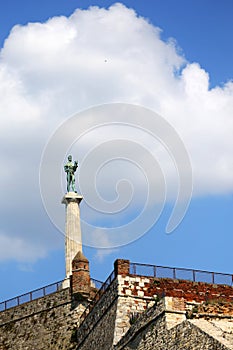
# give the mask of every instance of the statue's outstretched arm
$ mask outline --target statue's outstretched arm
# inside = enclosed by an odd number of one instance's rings
[[[74,161],[73,171],[74,170],[75,172],[78,166],[78,162],[76,161]]]

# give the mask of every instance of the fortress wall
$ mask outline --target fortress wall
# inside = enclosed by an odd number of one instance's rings
[[[127,288],[125,288],[125,278],[128,282],[129,279],[127,275],[124,277],[120,275],[117,276],[118,286],[118,293],[117,308],[115,324],[114,344],[116,344],[128,330],[131,326],[132,323],[137,316],[142,313],[154,304],[155,299],[150,296],[146,296],[137,289],[135,293],[132,293],[131,287],[134,283],[138,283],[139,277],[132,277],[130,283],[130,287],[127,283]]]
[[[227,347],[197,327],[193,326],[188,320],[174,327],[173,329],[164,331],[164,320],[165,319],[161,318],[150,324],[133,337],[126,345],[122,347],[116,346],[113,350],[130,350],[134,349],[141,350],[161,350],[170,349],[181,350],[185,349],[194,350],[212,350],[216,349],[221,350],[226,350],[233,349]]]
[[[105,350],[163,350],[168,349],[211,350],[216,349],[220,350],[233,349],[233,287],[228,286],[163,278],[158,278],[129,274],[129,262],[125,260],[117,260],[115,264],[115,278],[105,291],[84,320],[79,320],[87,305],[87,301],[79,292],[71,297],[70,288],[64,289],[39,299],[18,306],[0,313],[0,350],[94,350],[98,349]],[[217,341],[215,334],[217,328],[219,333]],[[212,326],[215,321],[216,327]],[[210,323],[212,328],[208,328]],[[220,331],[221,326],[224,330]]]
[[[20,305],[6,310],[0,313],[0,325],[1,325],[10,321],[16,320],[27,317],[34,314],[61,304],[69,303],[71,302],[70,289],[66,288],[54,293],[48,295]]]
[[[117,302],[117,295],[118,297],[117,288],[117,279],[115,279],[108,288],[97,303],[94,308],[86,317],[84,321],[77,330],[77,336],[76,334],[77,344],[78,344],[77,349],[84,350],[91,350],[98,349],[105,350],[110,349],[111,345],[112,345],[114,333]]]
[[[111,306],[99,319],[94,328],[92,328],[91,332],[88,332],[88,336],[84,340],[76,349],[81,350],[95,350],[99,349],[103,350],[107,350],[111,349],[113,342],[115,322],[116,313],[117,305],[116,300]],[[84,330],[78,330],[78,335]]]
[[[0,350],[23,350],[27,349],[32,350],[50,350],[61,349],[59,350],[71,349],[75,344],[75,335],[77,322],[86,305],[79,303],[75,309],[71,309],[71,298],[69,288],[67,288],[39,299],[23,304],[0,313]]]
[[[122,280],[119,274],[117,277],[105,292],[96,304],[94,308],[86,317],[83,323],[82,323],[77,331],[77,349],[82,350],[95,350],[97,349],[106,350],[110,349],[112,345],[117,343],[120,338],[127,332],[131,325],[130,322],[130,318],[134,315],[144,312],[149,306],[153,305],[154,301],[151,302],[151,298],[147,298],[120,293]]]
[[[203,304],[202,309],[198,311],[205,315],[214,313],[224,315],[233,315],[233,287],[225,285],[217,285],[200,282],[196,282],[181,280],[175,280],[167,278],[159,278],[130,275],[118,275],[118,307],[116,317],[114,344],[126,333],[130,326],[130,319],[134,314],[141,313],[153,305],[157,299],[166,296],[165,300],[168,304],[166,309],[172,309],[181,310],[180,314],[173,315],[172,313],[167,313],[166,317],[167,327],[170,328],[184,320],[182,312],[190,311],[192,313],[197,304]],[[219,303],[222,299],[225,303]],[[172,305],[176,302],[176,306]]]
[[[217,321],[218,327],[212,333],[207,331],[214,327],[211,322],[205,321],[205,331],[194,325],[191,320],[186,320],[185,314],[180,313],[179,299],[175,299],[170,297],[165,297],[155,305],[143,313],[136,321],[129,330],[114,347],[114,350],[130,350],[134,349],[141,350],[159,350],[172,349],[181,350],[185,349],[194,350],[211,350],[215,349],[222,350],[233,349],[233,339],[230,335],[232,334],[233,326],[229,320],[225,319],[224,323],[228,323],[231,328],[228,328],[229,339],[227,339],[226,332],[219,332],[219,322]],[[218,328],[218,339],[214,338],[214,337]],[[174,321],[172,325],[170,323],[172,317]],[[200,321],[196,320],[197,325]],[[179,317],[181,315],[184,317]]]
[[[77,332],[77,350],[93,350],[98,348],[102,350],[109,350],[128,334],[127,332],[131,330],[134,322],[138,322],[138,317],[142,314],[146,315],[146,322],[148,319],[147,311],[150,310],[152,305],[157,303],[159,299],[163,298],[166,311],[161,317],[161,329],[166,327],[167,331],[174,328],[181,323],[185,322],[187,313],[193,317],[197,305],[205,305],[204,314],[214,311],[219,312],[219,305],[215,305],[215,301],[222,299],[225,301],[221,311],[223,317],[226,313],[228,317],[233,314],[233,288],[226,285],[216,285],[200,282],[195,282],[184,280],[177,280],[166,278],[158,278],[134,275],[129,273],[129,261],[125,260],[118,260],[114,263],[116,278],[81,325]],[[206,302],[214,302],[207,306]],[[136,332],[143,332],[141,329]]]
[[[132,349],[137,349],[137,345],[142,337],[137,336],[143,334],[143,330],[145,330],[145,334],[150,333],[151,324],[155,319],[157,323],[157,332],[161,332],[162,334],[165,332],[166,328],[164,309],[164,304],[161,300],[159,303],[148,309],[137,318],[133,321],[131,326],[124,336],[123,336],[115,346],[114,349],[119,350],[124,349],[128,349],[128,344],[132,345]],[[143,340],[145,335],[142,335]]]

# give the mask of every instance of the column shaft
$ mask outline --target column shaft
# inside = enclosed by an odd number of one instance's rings
[[[66,276],[67,279],[72,273],[72,261],[77,253],[82,251],[82,241],[80,221],[80,215],[79,204],[83,197],[73,192],[68,192],[63,198],[62,203],[66,205],[66,212],[65,241]]]

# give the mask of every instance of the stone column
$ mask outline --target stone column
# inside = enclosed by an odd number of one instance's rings
[[[82,252],[82,241],[80,221],[80,214],[79,205],[83,197],[74,192],[69,192],[62,198],[62,203],[66,205],[66,221],[65,232],[66,236],[65,241],[65,248],[66,270],[66,278],[69,278],[72,273],[72,262],[78,251]]]

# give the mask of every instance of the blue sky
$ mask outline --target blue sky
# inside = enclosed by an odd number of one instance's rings
[[[135,102],[150,108],[166,117],[180,135],[188,149],[194,166],[194,194],[185,217],[177,229],[168,236],[164,231],[172,209],[172,204],[168,202],[157,224],[135,242],[114,249],[104,250],[84,246],[84,253],[90,261],[92,277],[104,281],[112,269],[115,258],[126,258],[136,262],[232,273],[231,254],[233,223],[232,216],[233,192],[232,141],[233,87],[226,84],[233,79],[232,68],[233,54],[232,41],[233,23],[231,19],[233,5],[230,0],[218,1],[121,1],[123,5],[134,9],[137,15],[146,19],[149,26],[119,6],[112,16],[124,14],[125,22],[129,18],[132,27],[140,26],[145,39],[144,53],[146,57],[155,57],[150,42],[158,48],[156,54],[162,59],[156,63],[148,61],[153,77],[146,71],[144,57],[140,56],[137,64],[143,62],[141,79],[155,91],[155,96],[137,88],[131,93],[132,87],[129,82],[117,77],[111,70],[105,78],[100,78],[96,71],[103,66],[91,66],[86,72],[84,63],[89,64],[86,45],[95,56],[111,52],[118,76],[122,73],[121,66],[127,58],[121,59],[122,32],[115,33],[115,23],[105,23],[100,32],[102,36],[112,34],[109,43],[101,39],[98,46],[90,28],[100,14],[89,10],[86,17],[79,17],[74,22],[68,21],[66,30],[70,30],[82,20],[90,42],[67,48],[68,58],[73,49],[86,52],[81,71],[73,61],[75,71],[74,80],[71,85],[68,69],[61,68],[66,64],[59,55],[57,70],[46,61],[46,53],[51,56],[53,48],[47,46],[43,27],[29,27],[27,23],[44,22],[56,16],[70,17],[77,8],[83,10],[94,5],[108,9],[115,2],[109,1],[44,1],[36,2],[11,0],[0,5],[0,41],[2,49],[0,59],[3,75],[0,103],[2,129],[1,162],[6,166],[2,168],[0,215],[1,219],[0,236],[1,247],[0,274],[2,282],[0,299],[3,300],[56,281],[63,279],[65,267],[64,260],[63,237],[50,221],[42,204],[39,185],[39,164],[44,147],[57,127],[75,113],[92,106],[104,103],[115,102],[114,93],[118,102]],[[178,67],[176,83],[182,81],[198,94],[195,101],[189,96],[183,100],[181,93],[179,105],[169,101],[176,97],[172,89],[165,97],[159,91],[174,83],[166,69],[167,60]],[[92,90],[95,83],[90,77],[104,85],[112,78],[113,94],[102,86],[100,95],[97,88]],[[63,21],[50,22],[50,27],[59,30],[61,40],[65,35]],[[176,115],[183,112],[191,111],[189,121]],[[152,31],[153,26],[161,28],[160,39]],[[162,64],[163,75],[156,76],[157,64]],[[54,75],[64,87],[60,96]],[[169,38],[173,38],[174,51],[168,44]],[[10,35],[12,27],[18,24],[25,27],[16,28]],[[134,62],[134,57],[129,56],[129,66]],[[164,99],[171,105],[163,107]],[[137,36],[132,29],[132,41]],[[114,56],[114,44],[119,52]],[[54,46],[58,53],[65,52]],[[80,104],[73,102],[82,97]],[[210,85],[206,87],[207,74]],[[106,19],[107,14],[103,13],[101,18]],[[121,20],[116,16],[116,25]]]

